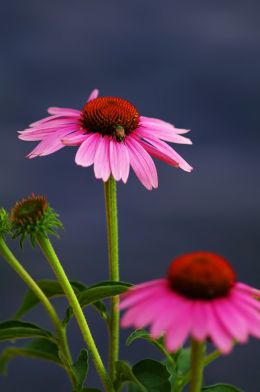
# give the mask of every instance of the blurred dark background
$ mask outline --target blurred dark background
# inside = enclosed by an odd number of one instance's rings
[[[191,175],[158,162],[159,189],[151,192],[145,190],[132,172],[127,185],[118,184],[120,230],[121,280],[139,282],[163,276],[170,260],[181,253],[201,249],[210,250],[225,255],[233,264],[240,280],[260,288],[260,187],[259,183],[260,161],[259,150],[260,56],[259,1],[221,0],[202,1],[186,0],[166,0],[159,2],[148,0],[115,1],[98,0],[1,1],[0,31],[1,35],[0,94],[0,175],[1,205],[9,209],[17,200],[33,192],[47,195],[52,206],[59,212],[66,229],[59,240],[53,241],[69,277],[88,284],[107,279],[106,239],[102,182],[95,180],[92,168],[85,169],[77,167],[74,162],[75,148],[64,149],[50,156],[29,161],[23,157],[33,148],[34,143],[18,141],[16,131],[26,128],[29,123],[44,117],[48,106],[59,106],[81,108],[91,90],[98,86],[102,95],[120,96],[133,102],[142,114],[172,122],[178,127],[190,128],[194,146],[175,145],[176,149],[195,168]],[[60,369],[51,364],[18,358],[11,362],[7,378],[0,376],[0,390],[6,392],[60,391],[71,392],[66,376]],[[206,372],[206,383],[211,384],[220,381],[234,383],[247,392],[257,392],[259,381],[260,342],[252,339],[248,345],[236,347],[233,353],[210,366]],[[0,307],[2,320],[10,318],[22,300],[26,287],[5,262],[1,259],[0,288]],[[22,253],[18,245],[10,243],[16,254],[36,278],[51,278],[52,274],[38,250],[32,251],[28,245]],[[121,357],[134,363],[144,356],[158,359],[158,354],[145,342],[134,343],[130,348],[125,348],[125,339],[130,331],[122,331]],[[86,314],[101,351],[105,356],[107,349],[106,333],[102,320],[90,309]],[[69,328],[69,337],[76,355],[83,343],[76,324],[72,322]],[[27,318],[48,328],[49,322],[43,310],[39,308],[32,311]],[[88,386],[99,386],[95,370],[91,366]],[[62,315],[66,304],[57,299],[55,303]]]

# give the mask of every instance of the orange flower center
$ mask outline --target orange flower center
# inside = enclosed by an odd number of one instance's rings
[[[87,132],[99,133],[103,136],[108,135],[115,137],[118,142],[123,141],[125,137],[138,127],[139,119],[139,114],[136,108],[128,101],[117,97],[99,97],[90,101],[84,106],[83,111],[82,125]]]
[[[230,264],[222,257],[213,253],[205,252],[195,252],[178,257],[172,262],[168,270],[167,276],[169,280],[171,288],[180,294],[193,299],[202,299],[207,300],[219,297],[226,296],[236,281],[236,275]]]

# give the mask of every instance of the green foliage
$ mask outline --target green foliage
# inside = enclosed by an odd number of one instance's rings
[[[0,373],[6,373],[9,361],[18,356],[28,357],[28,358],[48,360],[54,362],[59,365],[62,366],[59,356],[59,350],[57,344],[51,341],[44,339],[35,339],[23,347],[19,347],[13,346],[8,347],[3,350],[0,356]]]
[[[165,350],[163,342],[163,338],[156,339],[156,340],[152,338],[150,334],[146,330],[142,329],[137,329],[130,334],[126,341],[126,345],[128,346],[134,342],[136,340],[141,339],[145,340],[154,346],[158,349],[165,355]]]
[[[72,369],[73,373],[74,373],[77,384],[77,388],[76,388],[75,392],[82,392],[83,385],[87,375],[88,369],[88,353],[86,349],[82,349],[78,358],[77,361],[73,364]]]
[[[90,287],[80,292],[78,296],[78,299],[81,306],[83,308],[91,304],[95,304],[101,314],[106,315],[106,310],[104,309],[99,301],[105,298],[111,297],[122,293],[128,290],[131,285],[127,283],[121,282],[114,282],[108,281],[106,282],[101,282]],[[69,307],[66,313],[66,316],[63,322],[65,326],[73,315],[73,310]]]
[[[15,339],[30,338],[39,337],[49,339],[51,340],[54,339],[49,331],[46,330],[41,328],[34,324],[21,321],[14,320],[10,320],[10,321],[1,322],[0,325],[0,341],[17,340]]]
[[[159,362],[151,359],[146,359],[139,362],[133,366],[132,371],[134,375],[145,388],[150,392],[171,392],[171,385],[169,381],[170,374],[165,366]]]
[[[241,390],[234,386],[229,384],[225,384],[219,383],[220,384],[216,384],[209,386],[203,387],[202,390],[204,392],[244,392]]]
[[[120,390],[121,386],[126,383],[133,383],[135,386],[137,392],[147,392],[145,387],[142,385],[134,375],[130,366],[127,362],[123,361],[118,361],[115,366],[116,372],[116,378],[114,384],[114,386],[116,391]]]
[[[54,280],[38,280],[37,284],[48,298],[63,296],[65,295],[61,286],[59,282]],[[14,318],[18,319],[27,313],[27,312],[40,303],[39,299],[32,290],[28,290],[25,295],[22,304],[16,313]],[[86,289],[86,286],[78,282],[71,282],[71,284],[77,296],[81,290],[82,291]]]
[[[0,236],[4,236],[7,234],[11,234],[11,228],[12,226],[10,221],[9,216],[7,212],[4,208],[1,208],[0,211]]]
[[[102,392],[98,389],[94,388],[84,388],[83,387],[82,392]]]

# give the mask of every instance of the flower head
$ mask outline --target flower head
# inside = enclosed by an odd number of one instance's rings
[[[98,97],[98,90],[94,90],[82,110],[52,107],[48,109],[50,116],[31,124],[30,128],[19,132],[19,138],[26,141],[41,141],[27,157],[31,158],[48,155],[55,152],[66,146],[79,146],[75,160],[78,165],[85,167],[93,165],[96,178],[107,181],[111,174],[117,181],[121,180],[126,183],[129,175],[130,165],[144,186],[148,189],[156,188],[158,184],[157,171],[151,156],[158,158],[170,165],[189,172],[193,169],[183,158],[168,145],[165,141],[182,144],[191,144],[191,140],[181,135],[189,131],[176,128],[173,125],[159,119],[142,116],[133,104],[124,99],[116,97]]]
[[[226,353],[231,351],[234,341],[245,343],[250,335],[260,338],[260,304],[255,297],[260,295],[259,291],[243,283],[236,281],[236,276],[230,264],[223,257],[207,252],[194,252],[177,258],[171,264],[168,270],[166,278],[152,281],[137,285],[129,289],[127,293],[123,294],[120,308],[126,310],[121,322],[123,327],[133,326],[137,328],[142,328],[150,325],[151,337],[156,338],[165,334],[165,341],[168,351],[177,351],[183,344],[189,335],[199,341],[205,341],[208,337],[221,352]]]
[[[29,237],[33,246],[34,246],[38,236],[45,236],[48,234],[53,234],[57,237],[56,228],[60,228],[64,227],[58,218],[58,214],[49,206],[45,197],[43,196],[35,196],[33,193],[32,196],[23,199],[15,204],[15,205],[11,211],[11,220],[14,234],[13,235],[14,238],[20,237],[20,242],[21,246],[28,235]]]

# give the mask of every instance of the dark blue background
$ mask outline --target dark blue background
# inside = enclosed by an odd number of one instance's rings
[[[256,287],[260,286],[260,255],[259,118],[260,88],[259,15],[260,7],[258,1],[220,0],[165,0],[161,2],[148,0],[81,0],[7,1],[1,3],[0,29],[1,47],[0,82],[0,125],[1,129],[0,170],[1,204],[9,209],[16,200],[33,192],[45,194],[54,208],[60,213],[65,229],[61,241],[54,240],[57,251],[70,278],[92,283],[107,278],[106,240],[102,183],[94,179],[93,170],[76,167],[74,160],[75,148],[68,148],[48,157],[30,161],[23,158],[34,147],[32,143],[18,141],[16,131],[26,128],[28,123],[44,117],[48,106],[59,106],[81,108],[91,90],[96,87],[100,88],[101,94],[119,96],[133,102],[142,114],[165,119],[179,127],[192,128],[193,147],[176,145],[176,149],[194,166],[194,172],[190,174],[179,171],[158,162],[159,189],[151,192],[145,190],[132,172],[127,185],[118,185],[120,234],[121,278],[126,281],[139,282],[163,276],[170,260],[182,252],[204,249],[221,253],[231,261],[237,271],[239,279]],[[0,388],[5,392],[21,392],[70,391],[69,383],[61,370],[53,365],[19,358],[10,363],[8,378],[0,377]],[[237,347],[232,354],[210,366],[206,372],[207,384],[223,381],[235,383],[247,392],[256,392],[259,388],[259,365],[260,343],[252,339],[248,345]],[[10,318],[21,301],[26,288],[5,262],[1,259],[0,290],[1,319]],[[50,270],[38,251],[32,252],[28,245],[22,254],[16,244],[11,245],[24,264],[36,278],[52,277]],[[157,353],[145,343],[133,343],[132,347],[126,349],[124,342],[127,334],[124,330],[121,350],[123,358],[127,358],[133,362],[145,356],[156,357]],[[98,317],[89,309],[87,316],[102,353],[106,354],[107,346],[106,332]],[[69,329],[69,337],[76,355],[83,343],[76,325],[72,323]],[[48,327],[49,321],[41,308],[31,312],[29,319]],[[95,370],[91,368],[89,386],[98,385]],[[60,300],[55,300],[62,315],[65,304]]]

